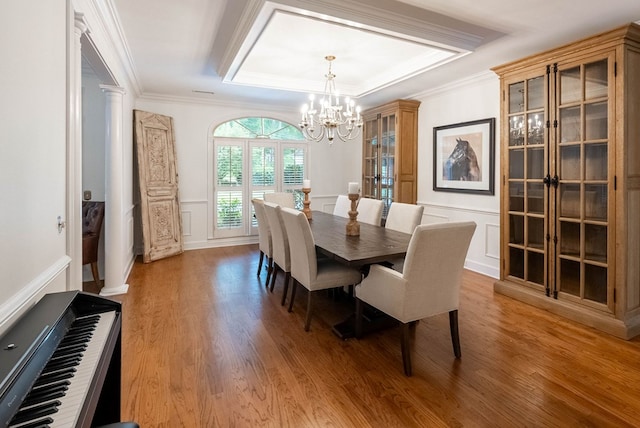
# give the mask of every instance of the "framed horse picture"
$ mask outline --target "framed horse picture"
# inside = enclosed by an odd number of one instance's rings
[[[434,159],[433,172],[434,176],[433,187],[434,191],[442,191],[494,195],[495,143],[495,118],[479,120],[437,127],[433,127]]]

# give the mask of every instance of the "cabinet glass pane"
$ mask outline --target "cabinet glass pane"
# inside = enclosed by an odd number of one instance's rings
[[[580,106],[572,107],[560,109],[560,122],[559,126],[560,130],[560,142],[564,143],[569,142],[576,142],[581,140],[580,111]]]
[[[527,211],[531,213],[543,214],[544,208],[544,183],[528,183],[527,186]]]
[[[561,184],[560,185],[560,217],[576,218],[576,219],[580,218],[580,184]]]
[[[509,150],[509,178],[522,179],[524,178],[524,150],[522,149]]]
[[[585,134],[586,140],[607,139],[608,125],[607,102],[600,102],[602,103],[585,104]]]
[[[585,145],[585,180],[607,180],[608,172],[608,156],[607,152],[608,146],[604,144],[589,144]]]
[[[580,263],[570,260],[562,259],[560,265],[560,291],[571,294],[576,296],[580,296]]]
[[[544,144],[544,131],[543,118],[541,113],[532,113],[527,115],[527,130],[528,140],[527,144],[532,145],[537,145]]]
[[[514,84],[509,85],[509,113],[516,113],[524,111],[524,82],[519,82]]]
[[[544,176],[544,148],[527,148],[527,179],[542,179]]]
[[[580,257],[580,224],[571,222],[561,222],[560,231],[560,253],[567,256]]]
[[[606,221],[607,217],[607,184],[585,184],[585,219],[591,220]]]
[[[585,267],[585,289],[584,298],[601,303],[607,303],[607,269],[604,267],[586,264]]]
[[[524,212],[524,183],[512,182],[509,185],[509,211],[515,211]]]
[[[606,226],[590,224],[585,224],[585,259],[592,261],[607,263],[607,228]]]
[[[527,81],[527,109],[531,110],[543,108],[544,104],[544,80],[543,76],[539,76],[541,77],[534,78]]]
[[[514,248],[509,248],[509,275],[519,278],[524,279],[524,251],[520,249]]]
[[[585,67],[585,97],[588,101],[590,99],[603,97],[607,96],[608,88],[608,62],[606,59],[593,63],[587,64]]]
[[[574,68],[560,71],[560,103],[565,104],[582,100],[581,92],[580,67],[574,67]]]
[[[524,115],[518,115],[516,116],[512,116],[509,120],[509,146],[519,146],[524,144]]]
[[[537,217],[527,217],[528,227],[528,246],[531,247],[542,250],[544,247],[544,223],[543,218]]]
[[[530,251],[529,250],[527,258],[528,263],[527,270],[527,279],[528,281],[542,285],[544,285],[544,254]]]
[[[580,145],[572,145],[570,146],[562,146],[560,149],[560,167],[559,174],[562,180],[580,180]]]
[[[521,215],[513,215],[513,214],[509,216],[510,220],[510,225],[509,229],[510,233],[510,237],[509,242],[514,244],[518,244],[520,245],[524,244],[524,217]]]

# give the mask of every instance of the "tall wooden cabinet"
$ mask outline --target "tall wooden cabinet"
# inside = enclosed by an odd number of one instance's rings
[[[415,204],[417,199],[417,148],[418,108],[421,102],[412,100],[397,100],[363,112],[364,127],[363,140],[362,196],[384,201],[383,218],[385,218],[392,201]]]
[[[640,26],[632,24],[566,46],[494,68],[501,82],[501,274],[494,290],[626,339],[640,335]]]

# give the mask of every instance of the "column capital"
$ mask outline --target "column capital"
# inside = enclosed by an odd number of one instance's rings
[[[117,94],[124,95],[126,92],[124,88],[117,86],[109,85],[105,85],[101,84],[99,86],[104,93],[107,94]]]
[[[83,13],[75,11],[74,12],[74,24],[76,29],[80,31],[80,34],[84,34],[85,32],[90,33],[87,22]]]

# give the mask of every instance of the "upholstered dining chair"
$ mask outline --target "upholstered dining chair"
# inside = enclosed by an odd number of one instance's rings
[[[281,208],[279,205],[268,202],[264,202],[264,208],[271,232],[272,244],[273,271],[271,278],[270,291],[273,291],[278,272],[283,271],[285,275],[283,292],[281,301],[281,305],[285,304],[287,294],[291,275],[291,265],[289,244],[283,218],[282,220]]]
[[[368,304],[394,318],[402,323],[401,349],[405,375],[412,376],[410,352],[410,328],[417,320],[444,313],[449,313],[451,339],[455,357],[460,358],[461,354],[458,324],[459,293],[464,263],[471,239],[476,227],[474,222],[447,223],[419,225],[414,231],[408,247],[403,273],[380,265],[372,265],[368,276],[355,288],[356,300],[356,336],[360,337],[362,333],[363,302]]]
[[[351,205],[351,201],[349,200],[347,195],[338,195],[335,206],[334,205],[333,215],[341,216],[342,217],[349,218],[348,212],[350,211]]]
[[[386,220],[385,225],[386,228],[410,234],[412,234],[414,230],[421,222],[424,209],[424,205],[420,205],[392,202],[389,209]]]
[[[295,208],[295,202],[293,193],[287,192],[274,192],[272,193],[264,193],[264,201],[276,204],[282,207]]]
[[[105,202],[101,201],[82,201],[82,219],[83,217],[82,232],[83,249],[82,251],[83,265],[90,264],[93,278],[97,286],[100,287],[100,277],[98,267],[98,257],[99,243],[105,211]]]
[[[272,272],[273,261],[272,256],[273,250],[271,232],[264,208],[264,201],[260,199],[252,199],[252,202],[258,226],[259,242],[259,247],[260,255],[257,273],[258,277],[260,274],[265,256],[267,260],[267,277],[265,285],[268,286]]]
[[[382,200],[373,199],[369,198],[360,198],[358,202],[357,208],[358,214],[357,218],[359,222],[380,226],[382,217],[383,207],[384,204]]]
[[[360,283],[362,277],[359,270],[327,258],[317,258],[314,240],[306,215],[302,212],[286,208],[280,208],[290,246],[291,268],[291,275],[294,280],[288,311],[292,312],[297,286],[303,285],[308,291],[307,310],[304,329],[309,330],[313,312],[312,299],[313,293],[320,290],[346,286]]]

